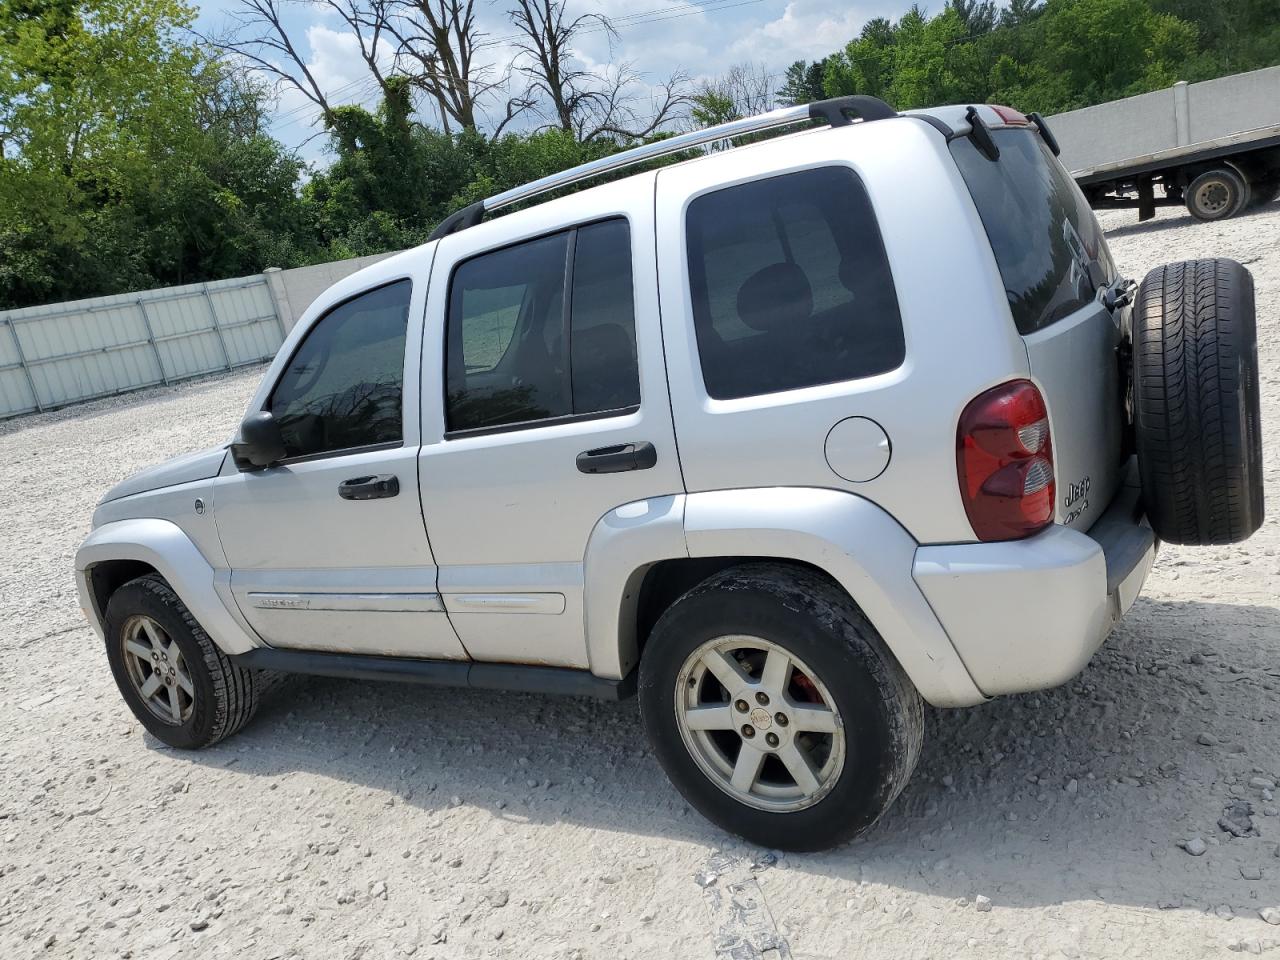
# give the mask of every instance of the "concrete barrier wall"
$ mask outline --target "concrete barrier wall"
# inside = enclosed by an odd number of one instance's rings
[[[0,312],[0,419],[57,407],[269,360],[274,356],[287,332],[311,303],[328,286],[390,253],[288,270],[271,269],[250,277],[130,293]]]
[[[270,267],[264,274],[277,305],[277,309],[286,330],[290,329],[316,298],[331,285],[362,268],[395,254],[387,253],[285,270]]]

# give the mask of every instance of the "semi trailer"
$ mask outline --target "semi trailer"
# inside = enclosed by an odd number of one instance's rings
[[[1051,116],[1045,122],[1060,145],[1062,161],[1095,208],[1137,208],[1140,221],[1154,217],[1156,207],[1185,205],[1191,215],[1203,221],[1221,220],[1275,199],[1280,190],[1280,65],[1197,83],[1178,82],[1169,88]]]

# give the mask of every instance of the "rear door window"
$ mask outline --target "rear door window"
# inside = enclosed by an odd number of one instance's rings
[[[687,209],[688,259],[694,321],[703,378],[709,396],[719,399],[739,398],[870,376],[897,368],[905,357],[904,337],[895,291],[883,245],[865,187],[852,168],[830,166],[769,178],[718,190],[695,198]]]
[[[446,329],[447,426],[450,431],[522,427],[571,418],[612,415],[634,410],[640,403],[629,226],[625,219],[614,218],[559,232],[471,258],[458,265],[452,277]]]
[[[991,131],[1001,155],[997,161],[988,160],[966,136],[951,142],[951,151],[980,215],[1003,281],[1015,325],[1023,336],[1041,330],[1094,301],[1096,289],[1113,281],[1116,272],[1098,224],[1082,193],[1033,129],[1009,129]]]

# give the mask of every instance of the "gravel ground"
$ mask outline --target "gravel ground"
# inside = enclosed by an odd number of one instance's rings
[[[1079,679],[1053,692],[1005,698],[968,711],[929,711],[926,750],[911,786],[869,838],[828,854],[773,856],[713,829],[678,798],[645,745],[635,705],[308,679],[292,680],[239,737],[200,754],[175,753],[144,734],[115,692],[100,646],[81,619],[69,571],[99,494],[137,468],[227,436],[261,372],[256,370],[0,424],[0,550],[0,957],[468,958],[472,957],[729,958],[726,936],[752,928],[774,951],[732,953],[742,958],[1193,957],[1280,950],[1280,929],[1259,914],[1280,905],[1280,818],[1266,782],[1280,775],[1280,598],[1280,441],[1268,433],[1265,462],[1271,520],[1243,547],[1163,550],[1142,600]],[[1257,278],[1265,423],[1280,423],[1280,206],[1212,227],[1171,212],[1140,226],[1129,211],[1105,216],[1119,264],[1137,278],[1160,261],[1219,254],[1241,259]]]

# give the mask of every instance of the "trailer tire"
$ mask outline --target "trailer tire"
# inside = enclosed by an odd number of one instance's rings
[[[1134,432],[1146,511],[1158,538],[1176,544],[1222,544],[1243,541],[1263,522],[1263,478],[1253,276],[1240,263],[1227,259],[1203,259],[1162,265],[1143,279],[1133,317]]]
[[[1228,166],[1204,171],[1191,181],[1186,190],[1185,205],[1192,216],[1201,221],[1210,222],[1226,219],[1239,213],[1249,202],[1251,194],[1248,182],[1238,171]]]

